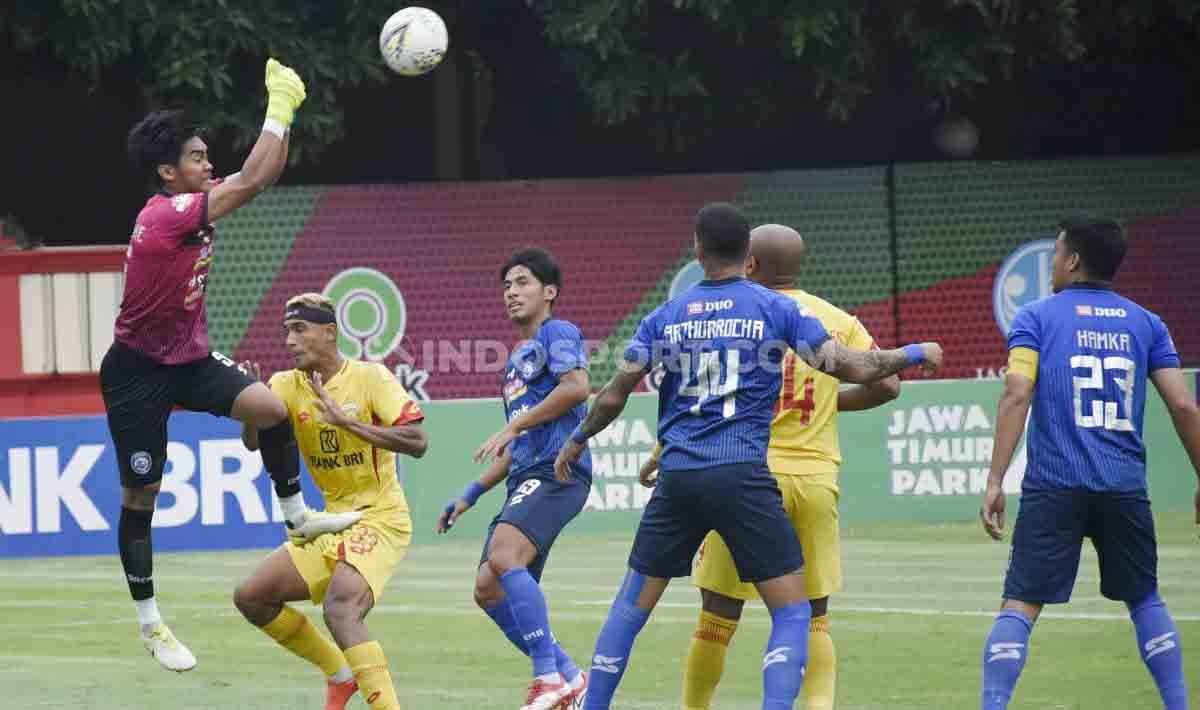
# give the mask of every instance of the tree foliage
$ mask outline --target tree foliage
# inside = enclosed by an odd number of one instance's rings
[[[1086,3],[1075,0],[920,0],[892,2],[857,0],[525,0],[544,20],[550,41],[565,51],[600,117],[617,124],[645,110],[681,111],[705,116],[705,105],[717,99],[753,112],[772,112],[800,100],[836,120],[847,120],[869,95],[900,82],[934,99],[969,96],[984,85],[1045,64],[1078,62],[1106,47],[1087,45],[1116,24],[1144,34],[1154,26],[1195,25],[1198,2],[1185,0],[1157,3],[1114,0]]]
[[[505,19],[532,13],[541,21],[550,54],[545,59],[566,70],[603,124],[651,118],[660,143],[693,140],[719,119],[792,116],[799,110],[823,114],[836,122],[848,120],[874,95],[903,88],[933,101],[972,96],[982,87],[1044,66],[1087,61],[1117,46],[1136,61],[1147,48],[1175,37],[1195,37],[1200,0],[1092,0],[524,0],[494,0],[481,4],[434,0],[430,4],[466,20],[485,16],[489,38],[506,31]],[[347,87],[386,76],[377,51],[377,29],[398,4],[389,0],[10,0],[0,5],[0,54],[60,66],[98,92],[131,85],[139,106],[184,105],[207,127],[226,133],[234,148],[245,148],[257,133],[265,101],[261,68],[269,55],[296,67],[310,90],[293,145],[292,158],[335,141],[345,130],[339,96]],[[1178,60],[1196,72],[1197,55],[1189,40],[1179,42]],[[500,70],[506,51],[491,55],[492,71]]]
[[[45,62],[57,62],[71,73],[87,77],[93,91],[103,90],[107,84],[133,80],[143,108],[162,105],[185,106],[198,122],[212,130],[228,131],[236,148],[245,148],[257,135],[266,101],[263,76],[264,61],[271,55],[296,68],[306,82],[309,96],[302,110],[303,129],[292,147],[296,159],[309,147],[326,145],[342,134],[343,116],[337,100],[339,89],[368,80],[382,80],[385,71],[378,57],[377,38],[382,19],[395,9],[394,3],[377,0],[341,0],[337,2],[306,0],[258,0],[249,3],[230,0],[10,0],[0,10],[0,38],[18,54]]]

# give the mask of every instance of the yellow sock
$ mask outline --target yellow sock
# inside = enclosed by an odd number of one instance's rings
[[[305,615],[285,605],[279,615],[261,629],[269,636],[285,648],[317,666],[328,676],[332,676],[340,669],[349,665],[341,651],[333,642],[322,635],[309,621]]]
[[[683,701],[684,710],[707,710],[723,673],[727,648],[737,627],[737,621],[702,611],[697,629],[690,644],[685,667]]]
[[[380,644],[374,641],[370,641],[345,649],[345,654],[363,697],[371,710],[399,710],[400,706],[388,669],[388,664]]]
[[[811,621],[808,643],[808,662],[803,685],[804,707],[808,710],[832,710],[834,705],[836,682],[836,657],[834,644],[830,634],[828,616],[816,617]]]

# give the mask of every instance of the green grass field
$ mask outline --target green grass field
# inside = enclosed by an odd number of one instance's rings
[[[166,620],[199,657],[199,667],[181,676],[161,670],[143,650],[116,556],[0,562],[0,707],[116,709],[321,708],[324,688],[319,672],[282,650],[240,618],[230,601],[233,587],[263,556],[262,552],[162,554],[156,562],[158,594]],[[834,598],[831,619],[840,662],[839,705],[843,710],[977,708],[981,647],[1000,593],[1008,545],[988,543],[976,525],[853,525],[844,530],[845,592]],[[368,623],[384,645],[405,708],[516,709],[523,700],[530,668],[470,600],[479,540],[459,540],[450,544],[415,546]],[[1135,709],[1160,707],[1151,679],[1138,658],[1124,607],[1099,597],[1095,559],[1088,547],[1073,603],[1048,613],[1039,624],[1013,709]],[[556,546],[545,581],[556,634],[576,660],[586,660],[623,571],[629,541],[568,535]],[[697,613],[697,595],[687,579],[673,584],[636,646],[614,708],[678,708],[682,660]],[[1193,702],[1200,702],[1200,542],[1188,517],[1173,514],[1159,519],[1162,590],[1180,626]],[[759,708],[759,663],[769,625],[763,608],[750,607],[735,639],[715,708]],[[304,606],[319,623],[319,610]]]

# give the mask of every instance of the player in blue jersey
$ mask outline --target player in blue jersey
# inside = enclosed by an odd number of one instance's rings
[[[1112,220],[1073,219],[1062,222],[1052,264],[1053,296],[1027,305],[1017,315],[1009,332],[1009,367],[998,409],[993,458],[980,516],[987,532],[999,541],[1004,529],[1005,499],[1001,486],[1032,406],[1027,443],[1027,464],[1004,589],[1004,602],[984,646],[982,709],[1006,709],[1026,658],[1029,635],[1044,605],[1068,602],[1075,582],[1083,538],[1090,537],[1098,555],[1103,596],[1126,603],[1136,630],[1140,655],[1156,681],[1165,709],[1182,710],[1188,707],[1178,632],[1157,590],[1155,534],[1147,488],[1142,428],[1148,378],[1154,382],[1200,477],[1200,414],[1187,386],[1169,332],[1159,317],[1113,291],[1111,283],[1124,257],[1127,243],[1121,226]],[[1200,524],[1200,491],[1195,502]]]
[[[555,454],[584,417],[590,389],[584,345],[579,329],[572,323],[552,317],[552,309],[562,284],[561,271],[549,253],[540,249],[525,249],[514,254],[500,271],[506,309],[521,338],[507,362],[502,388],[507,425],[483,444],[475,454],[476,462],[492,461],[482,476],[444,509],[437,528],[443,534],[484,493],[507,476],[507,499],[489,527],[477,573],[474,600],[515,646],[532,660],[534,677],[522,710],[569,708],[578,703],[586,691],[587,677],[572,661],[551,634],[546,601],[539,584],[550,549],[562,529],[584,508],[591,481],[590,453],[571,466],[574,475],[588,485],[566,485],[554,478]]]
[[[633,642],[672,577],[689,576],[694,555],[708,531],[717,530],[728,546],[742,581],[754,583],[770,612],[773,627],[763,663],[764,709],[791,709],[803,681],[811,609],[804,584],[802,553],[776,482],[766,467],[769,429],[781,384],[782,361],[789,348],[814,367],[849,382],[875,381],[916,363],[935,369],[941,362],[941,348],[934,342],[895,350],[851,351],[829,337],[824,327],[791,298],[745,279],[745,266],[750,240],[748,222],[734,206],[717,202],[701,209],[696,217],[695,248],[706,279],[643,319],[616,374],[598,395],[589,414],[564,445],[555,464],[557,477],[567,482],[574,476],[572,466],[585,450],[587,438],[604,429],[622,410],[630,393],[650,369],[662,364],[665,374],[660,389],[658,439],[663,445],[658,484],[646,507],[632,547],[628,571],[595,646],[585,709],[607,709],[627,664]]]

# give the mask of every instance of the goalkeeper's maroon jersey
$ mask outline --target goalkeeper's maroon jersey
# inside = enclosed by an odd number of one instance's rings
[[[213,251],[214,230],[207,218],[208,195],[204,192],[171,194],[160,192],[151,197],[138,215],[126,255],[124,294],[115,326],[115,340],[163,364],[184,364],[210,355],[204,297]]]

